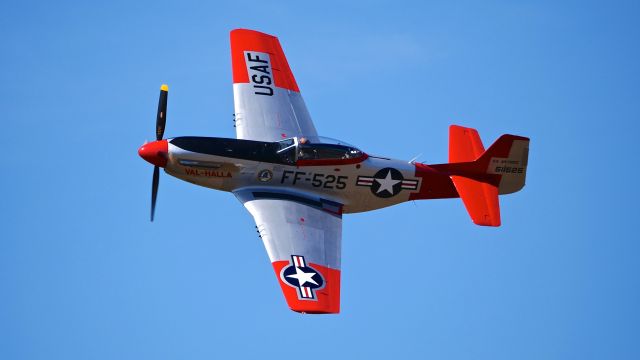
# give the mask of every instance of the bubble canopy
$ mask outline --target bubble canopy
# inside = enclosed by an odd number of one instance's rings
[[[351,144],[341,140],[329,137],[319,136],[314,136],[312,137],[306,137],[307,140],[311,142],[316,143],[327,144],[340,145],[350,147],[356,149],[358,149],[353,145]],[[299,140],[303,138],[304,137],[300,137]]]
[[[312,137],[296,137],[278,141],[279,147],[278,153],[282,155],[288,155],[294,158],[298,161],[307,161],[311,162],[322,161],[349,161],[363,158],[365,155],[361,150],[350,144],[343,141],[327,137],[314,136]]]

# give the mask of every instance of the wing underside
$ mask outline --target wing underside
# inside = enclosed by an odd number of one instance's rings
[[[288,305],[294,311],[308,313],[338,313],[340,308],[340,256],[342,229],[341,205],[332,201],[310,197],[303,194],[284,192],[273,192],[256,189],[247,189],[233,192],[253,216]]]

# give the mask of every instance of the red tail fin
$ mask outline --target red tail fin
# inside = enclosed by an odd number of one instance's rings
[[[476,129],[462,127],[455,125],[450,125],[449,144],[449,163],[470,162],[475,160],[483,154],[485,150],[478,133]]]
[[[498,193],[498,187],[461,176],[450,176],[473,222],[478,225],[489,226],[500,226],[501,223]]]

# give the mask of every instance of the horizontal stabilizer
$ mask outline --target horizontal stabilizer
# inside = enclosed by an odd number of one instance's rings
[[[455,125],[451,125],[449,129],[450,130],[449,139],[449,163],[471,162],[480,157],[485,151],[483,144],[476,129],[459,126]]]
[[[500,211],[498,193],[498,188],[492,185],[461,176],[450,176],[473,222],[478,225],[489,226],[500,226],[501,222],[500,217]]]

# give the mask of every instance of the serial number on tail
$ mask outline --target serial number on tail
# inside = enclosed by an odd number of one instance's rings
[[[499,173],[516,174],[520,174],[524,173],[524,168],[522,167],[509,167],[497,166],[495,169],[495,173]]]

